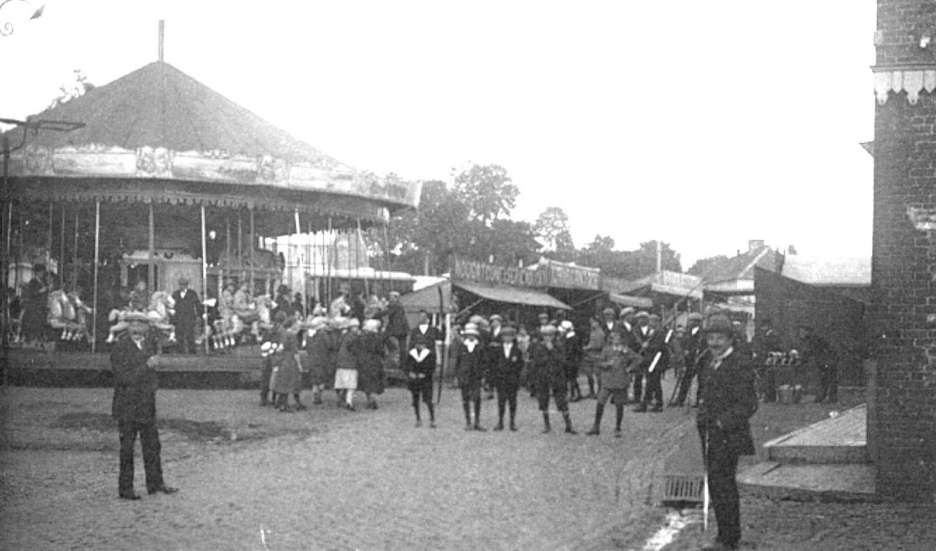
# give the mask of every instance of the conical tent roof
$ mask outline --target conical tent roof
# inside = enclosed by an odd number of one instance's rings
[[[338,163],[321,152],[271,124],[217,92],[167,63],[156,61],[142,67],[110,83],[93,89],[81,96],[40,113],[36,117],[42,119],[82,121],[86,127],[69,133],[42,132],[30,142],[48,146],[97,144],[132,149],[144,147],[162,147],[176,151],[225,151],[233,154],[266,155],[293,161],[325,162]]]
[[[139,200],[243,206],[280,210],[296,210],[368,220],[386,220],[390,210],[418,205],[419,184],[357,171],[288,134],[169,64],[159,60],[33,117],[39,119],[83,122],[85,127],[71,132],[41,132],[29,138],[27,147],[14,153],[9,164],[14,193],[45,199]],[[13,145],[19,142],[21,129],[8,131]]]

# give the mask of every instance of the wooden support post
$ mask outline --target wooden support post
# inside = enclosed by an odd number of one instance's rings
[[[74,222],[74,243],[72,254],[73,264],[71,285],[71,289],[73,292],[77,288],[79,264],[78,256],[79,230],[79,209],[76,207]]]
[[[155,254],[155,230],[154,207],[151,201],[148,205],[148,264],[147,268],[148,290],[150,294],[157,290],[155,279],[155,266],[154,262]]]
[[[54,204],[50,200],[49,205],[49,212],[48,221],[49,223],[47,241],[46,260],[47,270],[51,268],[50,263],[52,253],[53,243],[54,208]]]
[[[241,212],[238,210],[237,231],[237,263],[240,275],[241,282],[245,276],[243,268],[243,239],[242,219]]]
[[[59,285],[61,288],[64,284],[65,249],[65,236],[66,214],[66,208],[63,202],[62,207],[60,230],[60,262],[58,268],[58,273]]]
[[[299,271],[300,288],[299,291],[302,300],[303,310],[305,309],[306,301],[305,282],[306,272],[304,268],[305,265],[304,254],[297,254],[297,264]],[[302,237],[300,215],[298,209],[294,209],[294,217],[296,235]]]
[[[251,297],[255,295],[254,272],[255,256],[254,252],[257,246],[254,221],[254,210],[252,206],[249,209],[249,237],[250,241],[248,257],[250,265],[249,272],[249,281],[250,281],[248,289]]]
[[[98,288],[99,266],[100,252],[99,248],[100,232],[100,201],[95,201],[95,226],[94,249],[92,303],[92,336],[91,349],[92,353],[96,351],[97,331],[98,301]]]
[[[207,254],[206,231],[206,222],[205,207],[203,203],[200,207],[201,235],[201,246],[202,260],[201,264],[202,272],[202,300],[207,300]],[[202,314],[203,324],[204,345],[206,354],[210,351],[209,344],[210,346],[207,310],[200,304],[200,309]],[[220,302],[221,298],[220,290],[216,299]],[[219,279],[222,272],[219,270]]]

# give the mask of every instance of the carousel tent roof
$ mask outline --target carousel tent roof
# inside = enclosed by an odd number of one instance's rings
[[[386,222],[390,210],[418,206],[421,183],[402,181],[392,175],[382,177],[347,166],[294,137],[165,62],[157,61],[37,115],[35,119],[77,121],[86,125],[71,132],[40,132],[29,136],[27,147],[12,153],[9,172],[17,194],[44,200],[92,200],[162,202],[256,208],[291,212],[296,209],[323,217],[342,217],[346,226],[356,220]],[[7,133],[16,146],[24,130],[14,128]]]
[[[168,63],[155,61],[105,85],[94,88],[83,95],[38,114],[36,118],[85,122],[86,127],[72,132],[41,132],[29,142],[53,147],[91,144],[117,146],[127,149],[146,147],[162,147],[176,151],[224,151],[235,154],[254,155],[268,155],[289,160],[338,163],[321,152],[271,124]]]

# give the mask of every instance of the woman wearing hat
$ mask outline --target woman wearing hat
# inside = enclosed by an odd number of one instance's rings
[[[729,319],[721,314],[710,315],[706,328],[706,341],[710,354],[699,375],[701,394],[697,418],[697,427],[700,435],[711,497],[718,526],[718,536],[712,549],[737,549],[741,534],[738,490],[735,478],[739,456],[755,454],[749,421],[758,408],[754,384],[754,372],[748,360],[733,348],[734,329]]]
[[[288,317],[282,312],[278,312],[274,317],[276,340],[281,347],[274,362],[271,390],[276,394],[276,408],[282,412],[293,412],[288,403],[288,396],[292,394],[296,403],[296,410],[306,410],[300,399],[302,378],[300,366],[297,359],[298,345],[297,335],[302,326],[292,317]]]
[[[341,318],[340,324],[343,332],[339,340],[339,347],[336,356],[336,367],[334,387],[338,396],[337,406],[341,406],[341,396],[345,398],[345,407],[354,412],[353,398],[358,382],[357,361],[354,352],[354,341],[359,337],[359,321],[355,318]]]
[[[324,316],[314,316],[307,323],[308,329],[306,343],[308,373],[309,383],[313,392],[313,404],[318,405],[322,403],[321,395],[326,385],[334,381],[334,373],[329,378],[329,366],[333,364],[333,355],[332,350],[337,350],[336,335],[328,321]]]
[[[357,361],[358,381],[357,388],[366,394],[367,409],[379,409],[375,397],[383,393],[384,389],[384,362],[386,354],[386,339],[380,332],[381,322],[377,319],[367,319],[364,323],[362,332],[354,342],[352,349]]]
[[[467,323],[462,333],[463,341],[460,346],[456,357],[455,370],[461,392],[463,409],[466,422],[465,430],[485,431],[480,424],[481,402],[481,388],[484,375],[485,359],[485,350],[480,341],[480,332],[478,326],[473,323]],[[471,407],[472,403],[474,407],[474,421],[472,424]]]

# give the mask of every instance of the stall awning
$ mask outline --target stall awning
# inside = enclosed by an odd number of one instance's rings
[[[504,303],[519,304],[557,309],[571,310],[571,307],[547,294],[536,290],[504,285],[491,285],[476,283],[455,282],[456,286],[485,299]]]
[[[614,303],[623,306],[628,306],[636,308],[652,308],[653,304],[652,299],[644,297],[637,297],[623,294],[609,293],[609,300]]]

